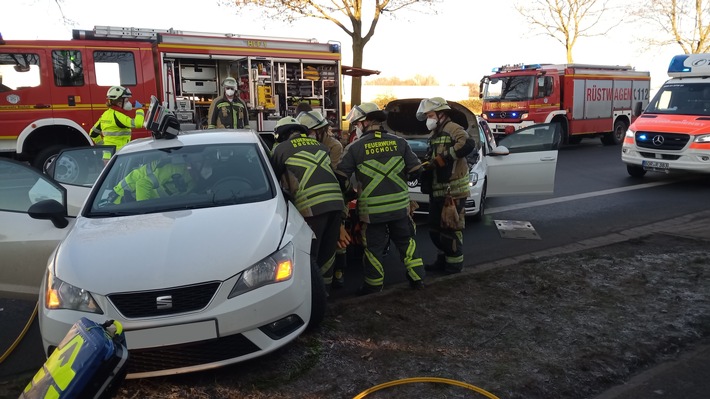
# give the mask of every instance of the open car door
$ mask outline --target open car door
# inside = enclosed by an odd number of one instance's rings
[[[493,150],[485,154],[488,167],[488,188],[488,196],[526,195],[533,194],[552,194],[554,190],[554,185],[559,146],[561,138],[560,124],[554,123],[552,124],[537,124],[519,130],[501,139]]]
[[[49,167],[46,174],[24,163],[0,157],[0,250],[2,267],[0,267],[0,295],[30,299],[36,299],[48,259],[60,241],[64,238],[74,222],[90,190],[103,168],[103,153],[108,150],[111,155],[116,150],[112,145],[108,147],[90,147],[64,150]]]

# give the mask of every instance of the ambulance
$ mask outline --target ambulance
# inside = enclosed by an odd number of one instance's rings
[[[493,73],[481,79],[482,116],[488,123],[495,136],[500,138],[526,126],[543,123],[559,123],[562,129],[562,143],[577,144],[584,138],[599,137],[604,145],[618,145],[622,143],[626,130],[635,119],[633,111],[638,106],[643,107],[649,102],[650,72],[638,71],[629,66],[577,64],[516,64],[494,68]]]
[[[206,128],[208,111],[213,99],[222,94],[221,83],[227,77],[234,77],[239,85],[239,93],[249,109],[251,127],[267,139],[272,136],[276,121],[285,116],[294,116],[297,105],[304,102],[320,112],[330,121],[334,130],[339,130],[342,117],[341,45],[335,41],[320,42],[315,39],[254,36],[228,33],[217,33],[107,26],[97,26],[92,30],[75,29],[70,40],[0,40],[0,154],[27,161],[37,168],[43,168],[64,148],[92,145],[88,132],[106,109],[106,92],[112,85],[121,85],[131,90],[133,99],[146,105],[153,94],[175,114],[184,130]],[[133,131],[133,138],[150,136],[145,129]],[[347,68],[349,75],[359,72]]]
[[[666,173],[678,171],[710,173],[710,54],[685,54],[673,57],[668,68],[669,79],[658,91],[640,116],[630,127],[626,134],[622,148],[621,157],[630,176],[639,178],[644,176],[648,171]]]

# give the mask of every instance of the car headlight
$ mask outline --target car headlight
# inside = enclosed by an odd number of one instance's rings
[[[521,115],[521,120],[526,120],[528,118],[529,114],[528,113],[524,113],[522,114]]]
[[[471,187],[475,186],[477,183],[479,178],[478,173],[471,171],[469,175],[470,176],[470,180],[469,185]]]
[[[700,143],[710,143],[710,134],[705,134],[707,135],[703,135],[697,136],[694,140],[695,142]]]
[[[634,138],[635,132],[634,130],[628,129],[626,132],[625,137],[630,138]]]
[[[237,282],[227,298],[231,298],[266,285],[288,280],[293,276],[294,256],[294,248],[291,242],[283,248],[263,259],[241,273]]]
[[[103,312],[88,291],[74,286],[55,277],[52,273],[48,273],[47,277],[45,297],[45,307],[48,309],[66,309],[91,313],[103,314]]]

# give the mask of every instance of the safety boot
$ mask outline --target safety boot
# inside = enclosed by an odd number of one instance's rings
[[[434,263],[426,264],[424,265],[424,269],[427,271],[433,271],[435,272],[440,271],[444,271],[444,269],[446,265],[445,259],[445,255],[443,253],[439,253],[435,262]]]
[[[340,269],[336,269],[334,272],[332,284],[332,288],[334,289],[338,289],[343,287],[344,285],[344,271]]]

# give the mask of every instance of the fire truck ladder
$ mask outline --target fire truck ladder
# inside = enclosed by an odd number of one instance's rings
[[[319,43],[315,38],[303,39],[288,37],[272,37],[264,36],[244,35],[229,33],[199,32],[200,31],[184,31],[172,29],[162,29],[142,28],[128,27],[106,26],[95,26],[91,33],[84,31],[86,37],[121,39],[157,40],[159,34],[167,34],[197,36],[234,38],[261,40],[280,40],[293,42],[314,43]]]

